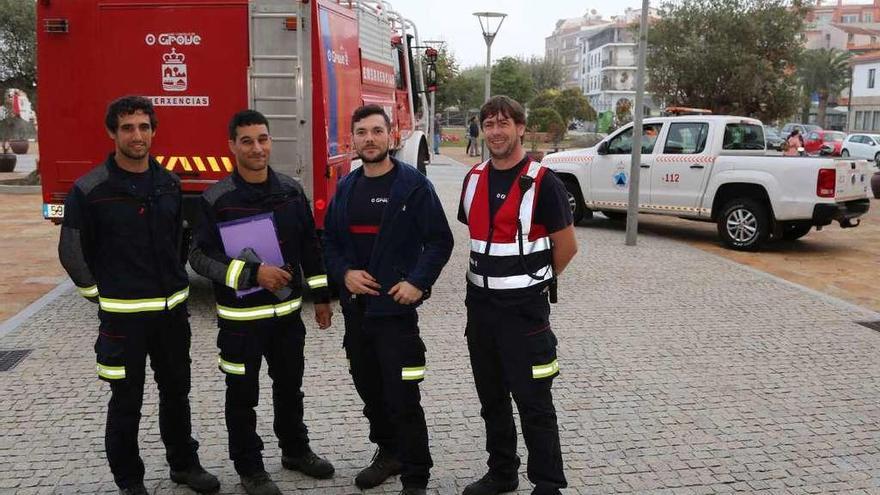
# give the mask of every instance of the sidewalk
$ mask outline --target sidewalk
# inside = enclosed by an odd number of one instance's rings
[[[560,302],[552,310],[562,372],[553,385],[570,494],[617,493],[880,493],[880,334],[855,322],[880,319],[879,315],[803,289],[673,240],[646,233],[633,248],[623,247],[624,233],[613,228],[576,228],[581,252],[561,279]],[[95,307],[69,290],[13,332],[0,337],[0,349],[34,349],[16,368],[0,375],[0,493],[115,493],[103,452],[103,432],[108,389],[94,375]],[[484,432],[464,341],[463,274],[467,263],[466,228],[454,220],[465,166],[431,166],[428,171],[442,199],[457,241],[453,256],[419,316],[428,355],[428,375],[422,387],[434,462],[429,494],[456,494],[485,471]],[[351,479],[369,460],[373,450],[341,349],[342,323],[337,310],[332,328],[321,333],[314,324],[311,307],[306,307],[306,421],[315,451],[335,461],[336,477],[320,482],[282,469],[271,425],[270,383],[264,372],[258,428],[266,444],[266,466],[286,493],[359,494]],[[222,493],[244,493],[227,457],[223,410],[224,382],[216,367],[216,331],[208,283],[194,276],[190,307],[193,332],[193,422],[203,464],[222,478]],[[150,493],[190,493],[169,482],[158,432],[157,391],[148,379],[140,441]],[[363,493],[398,493],[396,481]],[[531,492],[522,466],[519,495]]]

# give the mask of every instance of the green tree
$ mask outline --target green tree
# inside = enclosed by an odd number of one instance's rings
[[[824,127],[825,123],[827,106],[830,98],[837,95],[850,84],[851,70],[849,63],[850,54],[839,50],[822,48],[817,50],[808,50],[804,52],[797,69],[797,74],[804,89],[804,93],[808,98],[806,104],[810,105],[809,96],[815,93],[818,97],[817,122],[819,126]]]
[[[531,58],[521,61],[526,68],[533,82],[535,92],[539,93],[545,90],[552,89],[556,89],[561,87],[564,79],[564,69],[558,59],[551,57],[542,57],[532,56]]]
[[[708,108],[717,113],[753,116],[769,121],[792,114],[798,104],[798,86],[794,68],[801,52],[801,36],[806,8],[802,0],[682,0],[665,2],[660,9],[660,19],[649,28],[648,91],[669,104]]]
[[[566,130],[566,126],[562,118],[556,110],[550,107],[541,107],[530,111],[527,117],[527,128],[530,134],[529,139],[533,150],[537,148],[538,132],[546,133],[554,143],[558,144],[563,139]]]
[[[436,104],[438,109],[444,109],[450,107],[457,107],[461,110],[467,110],[481,107],[484,100],[484,79],[485,69],[478,67],[473,67],[462,70],[445,84],[438,87],[437,102]]]
[[[564,90],[548,89],[541,92],[537,95],[529,102],[528,106],[530,110],[535,110],[543,108],[551,108],[555,110],[566,126],[575,118],[583,120],[596,120],[596,114],[589,101],[578,88],[569,88]]]
[[[36,3],[32,0],[0,0],[0,89],[5,89],[11,87],[17,87],[27,92],[30,98],[34,99],[34,86],[36,79]]]
[[[449,102],[451,95],[449,88],[453,80],[459,75],[460,71],[458,63],[453,53],[444,45],[438,51],[438,57],[436,63],[437,89],[436,98],[436,106],[438,110],[454,104]]]
[[[534,96],[535,90],[535,86],[526,66],[519,60],[513,57],[503,57],[492,66],[491,95],[506,95],[521,103],[527,102]]]

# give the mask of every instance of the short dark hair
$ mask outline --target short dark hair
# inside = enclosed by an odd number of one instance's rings
[[[118,129],[120,117],[134,114],[138,111],[141,111],[149,117],[150,121],[151,129],[155,131],[158,123],[152,103],[149,99],[141,96],[128,95],[116,99],[108,105],[105,117],[105,126],[111,132],[115,133]]]
[[[247,109],[238,112],[232,117],[228,125],[228,129],[229,139],[234,142],[237,138],[237,128],[254,125],[265,125],[269,130],[269,123],[267,118],[260,112],[251,109]]]
[[[352,133],[354,131],[354,127],[356,123],[372,115],[380,115],[384,118],[387,129],[391,130],[391,121],[389,117],[381,106],[374,104],[369,104],[356,108],[352,115],[351,128]]]
[[[491,98],[483,104],[480,110],[480,126],[482,127],[484,120],[500,115],[506,118],[512,118],[516,124],[526,125],[525,112],[521,104],[509,97],[504,95],[498,95]]]

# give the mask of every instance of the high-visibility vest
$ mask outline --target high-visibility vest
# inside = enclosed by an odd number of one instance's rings
[[[467,277],[469,283],[482,288],[498,290],[537,288],[547,285],[553,278],[552,266],[551,243],[545,226],[533,222],[535,206],[546,169],[538,162],[530,162],[523,167],[494,217],[490,219],[489,176],[488,161],[476,166],[469,172],[462,198],[462,206],[467,219],[470,233],[470,259]],[[523,194],[520,187],[520,177],[525,175],[534,179],[531,187]],[[522,257],[520,257],[517,217],[522,225]]]

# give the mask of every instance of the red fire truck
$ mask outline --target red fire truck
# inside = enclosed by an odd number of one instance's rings
[[[227,143],[226,124],[235,111],[251,107],[267,115],[273,139],[272,167],[300,180],[311,200],[319,227],[338,180],[352,168],[351,113],[358,105],[379,103],[392,118],[395,156],[424,170],[430,156],[426,132],[431,119],[423,88],[421,57],[414,51],[419,44],[416,26],[382,1],[303,0],[39,0],[38,5],[38,52],[40,169],[43,187],[44,217],[57,221],[63,217],[63,200],[75,180],[104,159],[112,149],[103,126],[103,113],[111,99],[128,94],[144,95],[154,102],[159,123],[151,152],[163,166],[181,176],[185,198],[185,217],[192,222],[195,196],[234,169]]]

